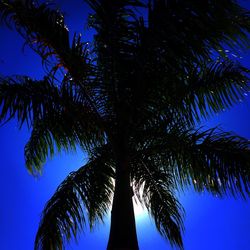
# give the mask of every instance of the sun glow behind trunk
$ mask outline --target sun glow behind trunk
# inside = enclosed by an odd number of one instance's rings
[[[148,215],[146,207],[141,205],[140,199],[141,199],[143,195],[143,191],[144,185],[142,185],[138,191],[137,189],[137,196],[136,193],[133,197],[133,204],[134,212],[136,220],[140,220],[144,218]]]
[[[134,211],[136,219],[139,218],[145,217],[147,213],[146,209],[142,207],[140,203],[139,202],[135,202],[135,199],[133,202]]]

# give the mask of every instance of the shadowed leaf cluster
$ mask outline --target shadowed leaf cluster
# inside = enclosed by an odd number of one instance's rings
[[[161,235],[167,238],[171,244],[183,249],[182,235],[184,211],[176,196],[176,191],[192,185],[198,193],[205,190],[215,195],[223,196],[227,194],[245,197],[249,196],[250,174],[250,146],[248,140],[229,132],[224,132],[217,128],[206,130],[201,127],[201,122],[243,100],[249,90],[249,70],[242,65],[239,60],[228,53],[249,48],[250,12],[239,5],[238,1],[226,0],[199,1],[195,0],[148,0],[86,0],[91,10],[88,20],[88,26],[96,30],[92,44],[83,41],[81,34],[74,33],[72,41],[62,13],[51,4],[28,0],[1,0],[0,5],[0,15],[2,23],[16,29],[23,38],[28,46],[41,56],[45,69],[45,77],[39,81],[25,76],[1,76],[0,81],[0,121],[4,123],[16,117],[21,127],[26,123],[32,131],[31,136],[25,148],[25,159],[28,170],[33,174],[40,173],[47,157],[52,157],[56,151],[73,150],[79,147],[88,154],[89,159],[85,166],[70,174],[60,186],[45,207],[35,242],[35,249],[64,249],[67,242],[88,224],[92,228],[95,223],[103,219],[110,208],[116,169],[117,138],[122,135],[128,149],[129,168],[131,183],[136,197],[147,209]],[[125,126],[126,131],[119,131]]]

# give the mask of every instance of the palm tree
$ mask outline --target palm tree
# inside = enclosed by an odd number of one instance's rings
[[[1,21],[16,29],[31,48],[41,56],[45,69],[45,77],[38,81],[27,76],[1,77],[0,86],[1,121],[5,122],[17,116],[20,127],[25,124],[33,131],[25,149],[26,166],[33,175],[41,173],[43,165],[47,158],[53,156],[55,151],[70,150],[80,147],[89,155],[88,162],[66,178],[46,205],[44,209],[35,242],[35,249],[63,249],[72,236],[76,238],[80,230],[87,226],[93,227],[103,219],[112,205],[110,234],[107,250],[119,249],[138,250],[138,246],[133,207],[133,195],[147,209],[161,235],[167,238],[171,244],[183,249],[182,235],[183,229],[183,209],[176,197],[176,191],[192,185],[197,192],[206,191],[219,196],[229,195],[247,197],[250,190],[250,146],[248,140],[229,132],[224,132],[217,128],[205,130],[200,125],[202,121],[240,101],[248,89],[248,69],[227,52],[247,48],[249,44],[250,19],[249,12],[233,0],[207,1],[185,0],[154,0],[149,2],[141,0],[86,0],[92,11],[87,23],[96,31],[92,45],[82,41],[81,35],[75,33],[71,43],[63,14],[52,5],[29,0],[2,0],[0,4]]]

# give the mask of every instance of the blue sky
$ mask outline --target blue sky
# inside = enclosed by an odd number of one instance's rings
[[[63,153],[48,161],[44,167],[43,175],[37,179],[28,174],[24,162],[24,146],[29,137],[29,131],[25,127],[19,130],[14,120],[4,126],[0,127],[0,250],[33,250],[33,244],[41,213],[44,206],[62,180],[66,177],[68,173],[80,167],[86,161],[86,156],[81,152],[67,154]],[[250,201],[236,200],[232,198],[219,199],[205,193],[200,195],[196,194],[191,190],[187,190],[184,194],[180,194],[180,199],[186,211],[184,242],[186,250],[249,250],[250,240]],[[15,31],[11,31],[0,25],[0,75],[24,74],[39,79],[44,75],[39,57],[27,48],[22,51],[23,41]],[[241,103],[230,110],[217,115],[207,123],[207,126],[214,126],[220,124],[225,130],[234,132],[250,139],[250,97],[247,97],[245,102]],[[151,220],[144,216],[140,216],[137,220],[137,226],[140,249],[144,250],[159,249],[171,249],[168,243],[158,235]],[[91,39],[90,35],[86,35],[85,22],[88,11],[82,1],[66,1],[60,1],[60,6],[67,12],[66,19],[70,30],[81,31],[86,40]],[[78,245],[73,242],[65,249],[74,250],[79,249],[96,250],[104,250],[106,246],[109,232],[108,218],[105,226],[101,225],[92,233],[87,230],[79,239]],[[250,57],[246,54],[243,59],[244,63],[250,67],[249,61]]]

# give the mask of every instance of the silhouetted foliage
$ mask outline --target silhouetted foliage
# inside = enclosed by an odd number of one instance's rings
[[[1,21],[11,28],[15,28],[33,50],[41,56],[45,69],[45,77],[41,80],[35,80],[25,76],[0,77],[0,87],[1,123],[16,117],[21,127],[25,122],[32,131],[31,136],[25,148],[25,157],[28,170],[34,175],[39,174],[48,156],[52,157],[56,150],[70,150],[79,147],[88,154],[89,159],[85,166],[70,174],[60,186],[45,207],[35,242],[35,249],[64,249],[66,243],[86,225],[94,226],[96,222],[102,220],[111,206],[113,194],[119,198],[120,192],[128,193],[128,200],[133,201],[128,187],[132,186],[134,194],[147,209],[155,221],[158,231],[173,244],[183,249],[182,235],[184,210],[176,197],[176,191],[192,185],[198,193],[205,190],[219,196],[229,195],[245,197],[249,195],[250,179],[250,160],[249,141],[230,132],[224,132],[217,128],[206,130],[200,128],[200,122],[243,100],[245,92],[249,91],[249,70],[228,52],[247,48],[250,44],[248,37],[250,29],[250,12],[239,5],[238,1],[228,0],[212,0],[208,1],[188,0],[86,0],[92,12],[88,19],[88,25],[96,31],[93,43],[83,42],[80,34],[75,34],[70,42],[69,31],[64,21],[64,15],[51,4],[27,0],[2,0],[0,4]],[[128,247],[126,242],[111,243],[108,250]],[[131,214],[123,214],[131,219],[135,220]],[[113,211],[119,210],[118,206],[113,206]],[[112,221],[118,219],[113,214]],[[127,174],[130,178],[122,179]],[[137,248],[135,243],[131,250]]]

